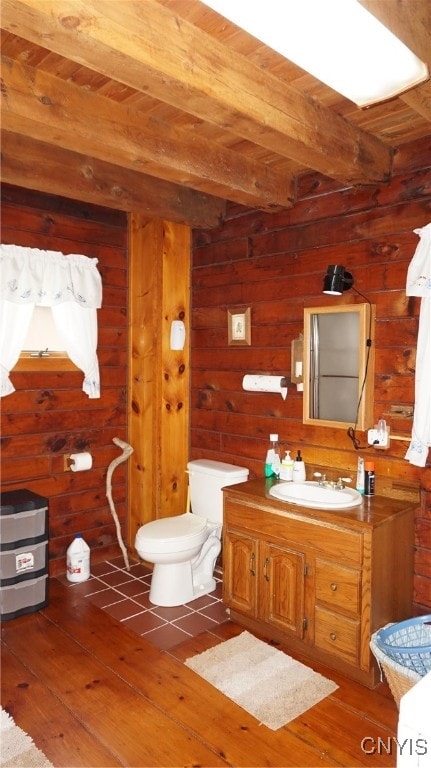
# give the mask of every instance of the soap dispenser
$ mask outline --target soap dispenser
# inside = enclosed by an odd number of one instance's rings
[[[283,459],[281,464],[280,479],[286,481],[292,481],[293,477],[293,468],[294,462],[290,455],[290,451],[286,449],[285,453],[285,457]]]
[[[305,465],[301,455],[301,451],[299,449],[295,460],[293,463],[293,470],[292,477],[293,481],[299,482],[301,481],[305,481],[306,479]]]

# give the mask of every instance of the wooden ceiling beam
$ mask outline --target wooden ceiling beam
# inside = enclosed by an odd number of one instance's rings
[[[428,80],[427,82],[403,94],[400,98],[416,112],[426,119],[431,123],[431,80]]]
[[[391,167],[391,150],[381,141],[289,86],[153,0],[120,0],[61,0],[2,0],[2,26],[7,30],[117,81],[221,127],[268,150],[349,184],[379,183],[389,179]]]
[[[248,206],[271,209],[291,206],[293,199],[293,179],[286,174],[281,174],[264,165],[185,130],[167,124],[138,112],[134,107],[121,104],[16,61],[2,57],[2,125],[6,130],[30,136],[34,139],[150,175]]]
[[[212,228],[221,224],[225,213],[225,201],[188,188],[177,185],[56,147],[7,131],[2,131],[2,162],[1,173],[3,182],[40,191],[128,212],[132,211],[154,218],[165,219],[195,227]]]

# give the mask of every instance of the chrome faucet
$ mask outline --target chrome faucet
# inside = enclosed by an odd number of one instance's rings
[[[318,485],[321,486],[325,486],[326,484],[326,474],[322,474],[318,472],[316,472],[315,471],[314,476],[318,481]]]
[[[317,480],[319,486],[324,487],[339,489],[343,489],[346,483],[351,483],[352,479],[348,477],[339,477],[337,481],[330,481],[326,480],[326,475],[315,471],[314,476]]]

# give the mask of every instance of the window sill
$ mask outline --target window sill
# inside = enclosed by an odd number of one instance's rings
[[[28,352],[23,352],[13,370],[21,372],[42,371],[77,371],[79,370],[65,353],[51,352],[48,357],[38,356],[33,356]]]

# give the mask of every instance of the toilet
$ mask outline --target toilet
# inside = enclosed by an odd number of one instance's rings
[[[135,546],[141,559],[154,564],[149,597],[150,602],[156,605],[172,607],[184,604],[213,591],[217,585],[213,576],[216,561],[221,549],[221,537],[223,518],[223,487],[247,481],[249,469],[227,463],[203,459],[187,462],[191,508],[181,515],[157,519],[141,526],[136,533]]]

